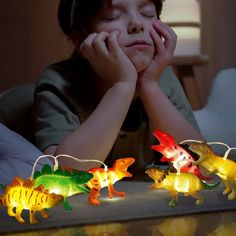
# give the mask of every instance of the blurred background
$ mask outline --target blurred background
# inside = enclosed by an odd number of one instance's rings
[[[201,108],[206,104],[213,80],[220,70],[233,67],[236,68],[236,0],[165,0],[163,9],[162,20],[170,24],[180,35],[181,28],[187,27],[184,31],[183,36],[178,35],[180,41],[178,47],[173,64],[185,89],[194,110]],[[49,64],[60,60],[69,56],[72,48],[70,43],[60,30],[57,21],[57,12],[58,0],[18,0],[8,1],[0,0],[0,52],[1,56],[0,63],[0,92],[17,85],[21,84],[34,82],[38,77],[42,70]]]

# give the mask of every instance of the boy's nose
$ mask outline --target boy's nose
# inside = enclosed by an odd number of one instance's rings
[[[139,33],[140,31],[144,31],[144,26],[140,19],[136,18],[138,17],[133,17],[130,21],[128,27],[128,33],[130,34],[135,33]]]

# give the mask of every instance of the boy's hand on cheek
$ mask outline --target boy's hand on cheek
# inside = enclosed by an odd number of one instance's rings
[[[177,37],[173,30],[170,27],[158,20],[157,21],[153,23],[153,27],[151,31],[150,30],[150,34],[153,40],[155,48],[155,54],[151,62],[147,68],[139,74],[139,83],[145,83],[145,81],[156,81],[164,70],[170,63],[172,59],[176,45]]]
[[[109,82],[111,85],[117,82],[122,81],[126,81],[136,83],[137,79],[137,74],[136,70],[134,66],[126,55],[122,50],[119,45],[118,41],[117,41],[119,33],[118,31],[114,31],[110,33],[106,32],[93,33],[89,35],[80,46],[80,51],[83,57],[87,59],[90,63],[95,72],[103,79]]]

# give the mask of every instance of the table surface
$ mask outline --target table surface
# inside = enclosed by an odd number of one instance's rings
[[[67,235],[78,236],[143,236],[183,236],[236,236],[236,211],[220,211],[220,212],[197,214],[193,214],[180,216],[170,217],[154,218],[135,220],[118,221],[96,224],[90,224],[65,227],[56,227],[47,229],[27,230],[27,231],[2,234],[0,235],[17,236],[40,236],[44,235],[61,236]]]
[[[64,210],[63,206],[57,206],[49,211],[50,218],[46,220],[42,218],[39,214],[35,216],[40,222],[35,225],[30,225],[28,221],[29,215],[27,211],[23,212],[22,216],[26,221],[25,225],[18,223],[14,217],[9,217],[5,207],[0,207],[0,235],[53,235],[77,235],[81,236],[92,235],[128,236],[129,235],[147,235],[158,236],[163,235],[167,236],[172,235],[187,236],[202,235],[236,235],[228,232],[236,232],[236,204],[235,200],[229,201],[226,196],[222,195],[223,185],[213,190],[204,190],[201,193],[205,200],[204,204],[199,206],[195,205],[195,199],[181,195],[180,194],[178,203],[174,208],[168,207],[169,196],[165,190],[148,190],[152,182],[144,182],[120,181],[114,186],[117,190],[126,192],[126,198],[115,198],[112,200],[107,199],[107,190],[103,188],[100,196],[101,206],[92,206],[88,204],[86,194],[74,196],[68,199],[74,209],[69,212]]]

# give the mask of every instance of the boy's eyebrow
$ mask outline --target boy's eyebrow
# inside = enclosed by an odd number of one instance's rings
[[[139,7],[142,7],[147,5],[152,4],[152,2],[148,0],[140,0]]]
[[[121,3],[118,2],[118,3],[112,1],[110,5],[110,8],[113,9],[124,9],[125,7],[125,5]],[[141,8],[152,3],[151,1],[147,0],[140,0],[138,4],[138,7]]]
[[[110,8],[113,9],[124,9],[125,7],[125,5],[121,3],[113,3],[112,1]]]
[[[146,0],[140,0],[140,3],[138,4],[143,5],[150,3],[150,1]]]

